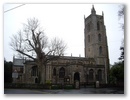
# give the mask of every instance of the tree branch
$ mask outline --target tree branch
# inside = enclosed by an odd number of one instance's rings
[[[15,50],[18,52],[34,60],[37,60],[35,58],[19,50]]]
[[[35,50],[33,51],[36,51],[35,47],[34,47],[29,39],[24,40],[27,41],[28,41],[29,45]]]

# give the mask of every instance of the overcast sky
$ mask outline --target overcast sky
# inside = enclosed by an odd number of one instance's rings
[[[12,34],[17,34],[17,33],[21,28],[22,30],[22,24],[27,22],[27,19],[35,17],[39,20],[41,25],[44,30],[45,34],[47,35],[50,40],[54,37],[58,37],[62,39],[67,43],[67,47],[68,47],[65,53],[66,56],[70,56],[72,52],[72,56],[79,56],[79,53],[83,58],[84,56],[84,14],[87,18],[91,13],[91,9],[93,4],[26,4],[15,9],[11,9],[18,6],[22,4],[4,4],[4,15],[4,56],[7,61],[12,61],[13,57],[15,53],[11,48],[9,45]],[[110,64],[114,64],[114,62],[117,62],[121,52],[120,50],[121,42],[123,38],[123,33],[120,27],[120,23],[124,22],[120,20],[119,19],[118,15],[118,11],[120,8],[120,4],[94,4],[94,7],[98,15],[102,15],[102,10],[104,13],[104,19],[108,41],[109,54]]]

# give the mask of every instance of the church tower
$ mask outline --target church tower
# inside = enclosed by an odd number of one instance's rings
[[[109,68],[109,64],[108,49],[107,41],[106,30],[104,23],[104,15],[102,11],[102,15],[97,15],[94,6],[92,6],[91,13],[86,19],[84,16],[84,23],[85,27],[84,29],[85,45],[85,57],[88,58],[94,58],[96,62],[96,64],[99,66],[100,65],[105,67],[106,75],[105,73],[107,79]]]

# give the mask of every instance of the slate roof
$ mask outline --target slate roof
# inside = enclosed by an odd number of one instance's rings
[[[20,59],[14,58],[13,61],[13,65],[16,66],[24,66],[25,59]]]

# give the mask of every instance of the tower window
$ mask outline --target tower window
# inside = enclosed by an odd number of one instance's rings
[[[100,25],[98,20],[97,25],[97,30],[100,30]]]
[[[89,53],[90,52],[90,48],[88,48]]]
[[[62,66],[62,68],[60,68],[59,73],[59,78],[64,78],[65,74],[65,70]]]
[[[101,34],[98,34],[98,41],[101,41]]]
[[[90,42],[90,35],[88,35],[88,42]]]
[[[99,55],[103,54],[102,53],[102,47],[100,45],[99,50]]]
[[[90,24],[87,25],[88,33],[90,30]]]

